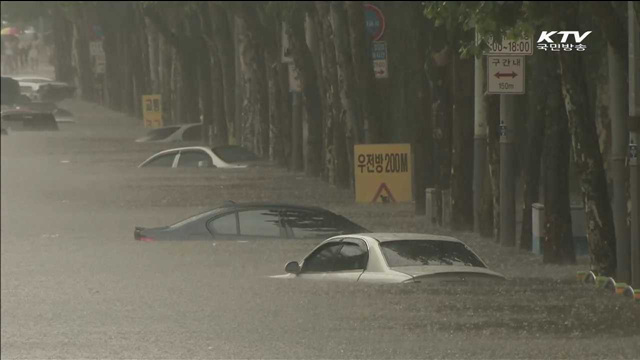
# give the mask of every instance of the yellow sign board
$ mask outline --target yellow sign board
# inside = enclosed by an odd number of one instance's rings
[[[161,95],[143,95],[142,100],[144,128],[158,128],[163,127]]]
[[[354,146],[354,154],[356,201],[360,203],[393,202],[409,202],[413,200],[412,189],[412,161],[410,144],[367,144]]]

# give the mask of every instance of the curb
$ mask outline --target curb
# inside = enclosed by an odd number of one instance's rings
[[[630,298],[640,305],[640,289],[634,290],[630,285],[620,282],[617,284],[613,278],[604,276],[598,276],[592,271],[578,271],[576,275],[578,282],[586,284],[593,284],[597,288],[601,288],[608,291],[612,294],[619,295]]]

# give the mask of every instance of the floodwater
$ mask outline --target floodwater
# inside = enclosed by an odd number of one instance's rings
[[[275,168],[239,170],[201,169],[184,170],[135,168],[148,156],[171,145],[133,143],[134,139],[145,132],[139,121],[80,101],[67,101],[61,105],[75,113],[77,124],[63,124],[58,133],[14,133],[2,137],[1,160],[1,358],[142,358],[175,359],[198,358],[528,358],[640,358],[640,304],[575,282],[575,270],[588,269],[588,259],[580,259],[578,266],[542,266],[541,258],[515,249],[507,249],[472,234],[454,234],[474,248],[493,268],[511,278],[507,283],[491,286],[378,285],[311,282],[267,278],[282,273],[285,261],[301,259],[315,244],[307,242],[273,241],[250,243],[177,242],[149,243],[133,241],[134,226],[158,226],[173,223],[226,201],[280,201],[322,206],[346,216],[374,231],[425,231],[423,219],[413,215],[412,205],[355,205],[349,192],[338,190],[317,179]]]

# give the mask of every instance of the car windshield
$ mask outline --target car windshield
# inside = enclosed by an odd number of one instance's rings
[[[242,147],[238,146],[226,146],[222,147],[218,147],[211,149],[219,158],[228,163],[234,163],[246,161],[254,161],[259,160],[258,156],[250,151]]]
[[[147,136],[149,140],[160,140],[164,139],[168,137],[180,128],[178,127],[164,127],[166,128],[161,128],[150,131]]]
[[[396,241],[383,242],[380,245],[383,254],[387,262],[390,267],[416,266],[433,265],[457,265],[479,267],[486,267],[478,257],[474,254],[462,243],[450,241],[430,240],[400,240]]]

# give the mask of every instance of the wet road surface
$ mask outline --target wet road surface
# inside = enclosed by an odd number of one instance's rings
[[[2,358],[401,358],[640,358],[640,305],[575,282],[575,270],[588,269],[588,258],[571,267],[543,266],[539,257],[514,249],[506,249],[471,234],[456,234],[488,261],[489,266],[512,279],[507,283],[493,286],[373,285],[293,281],[266,278],[283,272],[284,262],[303,257],[316,244],[308,242],[268,241],[258,243],[190,242],[142,243],[133,240],[133,226],[156,226],[174,223],[230,199],[237,201],[282,201],[327,207],[375,231],[425,231],[422,219],[413,216],[412,205],[354,206],[351,193],[330,187],[321,181],[279,169],[219,170],[136,169],[137,164],[168,145],[134,144],[133,139],[145,132],[137,120],[79,101],[67,101],[63,106],[76,114],[77,124],[62,125],[58,133],[16,133],[2,137],[1,178],[1,350]]]

